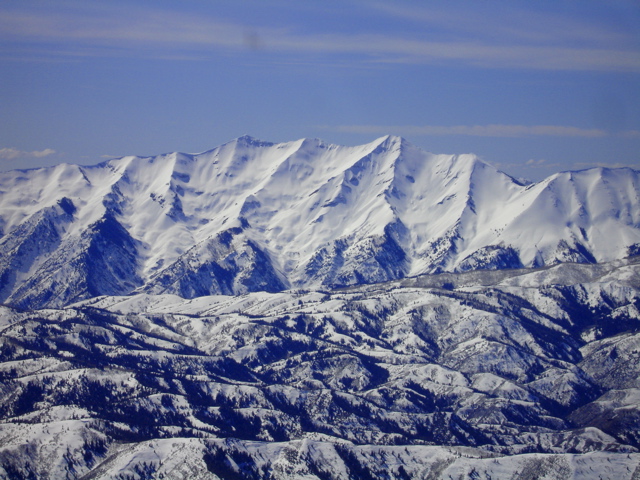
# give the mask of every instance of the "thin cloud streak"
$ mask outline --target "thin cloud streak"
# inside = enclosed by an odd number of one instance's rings
[[[463,11],[437,8],[431,5],[426,9],[413,5],[410,8],[397,3],[371,3],[372,7],[388,15],[431,29],[436,28],[440,29],[444,28],[450,32],[458,32],[478,38],[491,39],[500,38],[508,44],[519,44],[534,43],[540,45],[608,45],[612,47],[623,45],[632,46],[637,44],[637,36],[617,24],[602,25],[580,19],[572,15],[534,11],[530,10],[525,14],[520,10],[513,10],[508,7],[500,8],[500,14],[496,15],[494,11],[483,8],[477,10],[469,9]]]
[[[613,163],[599,162],[579,162],[572,164],[575,169],[601,168],[629,168],[637,170],[640,170],[640,163],[631,163],[617,162]]]
[[[600,138],[608,136],[606,131],[598,129],[585,129],[571,126],[543,125],[526,126],[522,125],[497,125],[451,126],[437,126],[433,125],[417,126],[390,126],[368,125],[344,125],[332,127],[328,126],[322,128],[343,133],[376,134],[386,134],[390,132],[395,132],[415,136],[445,136],[454,135],[488,137],[518,137],[541,136],[565,137]]]
[[[452,63],[484,68],[519,68],[549,70],[626,71],[640,72],[640,51],[606,43],[606,47],[595,45],[516,43],[510,42],[508,33],[504,38],[471,37],[446,40],[437,40],[385,34],[307,34],[270,27],[254,27],[207,17],[151,9],[135,10],[125,17],[107,9],[78,11],[65,13],[27,12],[6,9],[0,12],[0,37],[14,41],[24,41],[49,44],[52,51],[61,51],[59,43],[74,45],[74,50],[88,51],[95,55],[114,55],[114,47],[130,53],[140,49],[156,58],[165,57],[172,58],[170,52],[193,55],[206,53],[212,55],[212,50],[230,51],[253,50],[246,42],[249,32],[263,54],[284,54],[349,55],[361,62],[428,64]],[[102,53],[94,47],[108,48]]]
[[[293,36],[285,36],[278,38],[272,38],[269,44],[277,49],[303,52],[366,55],[371,61],[393,63],[423,64],[432,63],[452,63],[461,62],[471,66],[489,68],[518,68],[548,70],[587,70],[640,71],[640,52],[623,50],[595,48],[515,45],[510,46],[482,44],[474,41],[462,41],[442,42],[415,40],[382,35],[333,35],[297,37]]]
[[[499,162],[492,163],[493,166],[505,172],[515,169],[523,170],[531,173],[544,170],[551,172],[562,169],[563,165],[557,162],[553,163],[549,163],[543,159],[538,160],[529,160],[523,163],[517,163],[511,162],[507,163]]]
[[[43,158],[47,156],[55,154],[56,152],[55,150],[48,148],[38,151],[24,151],[17,149],[13,147],[6,147],[4,148],[0,148],[0,160],[12,160],[20,158]]]
[[[136,11],[126,16],[111,14],[95,15],[100,12],[48,13],[27,13],[11,11],[0,11],[0,31],[4,37],[23,39],[58,41],[86,41],[101,45],[136,46],[154,44],[173,45],[177,47],[181,45],[212,45],[232,47],[241,45],[243,40],[241,26],[185,14],[149,10],[144,12]]]

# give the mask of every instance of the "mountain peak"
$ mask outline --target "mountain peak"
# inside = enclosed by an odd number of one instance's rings
[[[267,147],[275,145],[270,142],[264,141],[246,134],[241,136],[234,140],[235,143],[246,147]]]
[[[45,288],[47,277],[66,275],[66,259],[90,237],[93,245],[105,245],[116,240],[90,227],[109,213],[121,224],[130,261],[124,285],[137,285],[145,291],[163,291],[189,296],[286,287],[316,288],[377,282],[432,272],[547,265],[565,261],[588,262],[618,259],[640,249],[640,172],[598,171],[555,176],[553,188],[546,188],[549,182],[524,186],[473,155],[437,155],[425,152],[399,136],[387,135],[359,147],[328,145],[314,138],[275,144],[244,135],[211,151],[196,155],[170,154],[153,157],[125,157],[86,169],[72,168],[9,172],[0,176],[0,278],[12,279],[0,288],[6,294],[0,301],[12,302],[12,290]],[[35,246],[44,231],[56,231],[57,238],[40,251]],[[38,214],[43,208],[60,203],[59,218]],[[71,301],[33,293],[30,298],[45,299],[43,304]],[[90,267],[77,264],[77,279]],[[21,265],[19,277],[8,274],[15,265]],[[606,235],[614,227],[619,234],[613,239]]]
[[[390,149],[396,147],[401,147],[411,145],[407,140],[400,136],[389,134],[380,137],[372,142],[372,143],[377,145],[383,148]]]

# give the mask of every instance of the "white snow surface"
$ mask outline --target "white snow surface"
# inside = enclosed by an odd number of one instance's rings
[[[25,312],[5,307],[0,310],[0,378],[7,379],[0,387],[4,415],[0,422],[0,478],[27,477],[33,471],[37,478],[226,478],[237,476],[278,479],[357,478],[362,470],[380,478],[637,479],[640,472],[638,447],[640,336],[637,330],[640,267],[637,257],[598,265],[567,264],[543,268],[433,275],[326,291],[255,292],[236,296],[217,295],[188,299],[173,295],[100,296],[64,308]],[[141,439],[131,435],[152,418],[158,423]],[[414,438],[418,432],[438,434],[434,439]]]
[[[63,245],[73,240],[104,216],[109,207],[137,244],[137,273],[143,286],[181,258],[194,272],[212,254],[204,244],[232,227],[241,227],[243,241],[251,241],[267,254],[284,286],[315,288],[330,280],[331,267],[348,275],[369,270],[373,281],[388,280],[375,273],[376,240],[390,235],[407,257],[396,278],[432,272],[500,268],[498,253],[512,248],[525,268],[571,261],[604,262],[628,256],[630,247],[640,243],[640,172],[628,169],[595,169],[557,174],[538,183],[523,185],[472,155],[436,155],[417,148],[400,137],[386,136],[364,145],[352,147],[331,145],[313,138],[277,144],[241,137],[205,153],[195,154],[174,153],[150,157],[129,156],[88,167],[64,164],[49,168],[0,173],[0,234],[0,246],[8,241],[6,236],[47,207],[55,207],[65,197],[74,205],[73,219],[57,226]],[[16,286],[34,276],[49,253],[43,250],[36,261],[24,261]],[[323,266],[310,277],[309,266],[322,251],[339,262]],[[157,286],[152,293],[164,293]]]

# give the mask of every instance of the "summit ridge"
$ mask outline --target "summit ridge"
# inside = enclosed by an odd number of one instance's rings
[[[59,307],[101,294],[174,293],[188,298],[213,294],[240,294],[255,291],[278,291],[291,288],[326,288],[378,282],[431,273],[544,266],[567,262],[594,263],[616,260],[636,253],[640,247],[640,172],[628,169],[597,169],[559,173],[537,183],[525,185],[470,154],[441,155],[425,152],[402,138],[389,135],[360,146],[337,146],[313,138],[275,144],[244,136],[201,154],[173,153],[149,157],[128,156],[87,167],[66,164],[40,169],[0,173],[0,301],[23,308]],[[96,264],[110,264],[120,258],[125,258],[109,282],[90,280]]]

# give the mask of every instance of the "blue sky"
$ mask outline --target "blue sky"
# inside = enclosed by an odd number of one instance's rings
[[[25,0],[0,3],[0,171],[66,162],[92,164],[114,156],[205,151],[244,134],[275,142],[314,137],[345,145],[363,144],[388,133],[401,136],[434,153],[473,153],[513,175],[538,180],[556,171],[603,165],[640,167],[640,4],[636,0],[578,1],[393,2],[349,0],[316,2],[292,1],[45,1]]]

